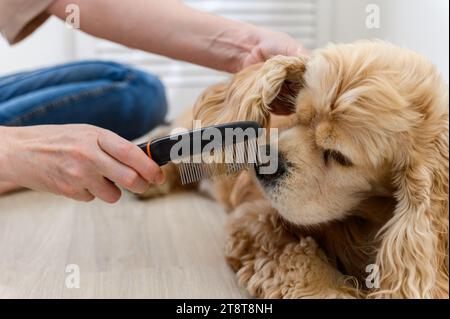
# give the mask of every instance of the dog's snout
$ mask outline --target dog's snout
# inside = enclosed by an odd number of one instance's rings
[[[279,152],[278,155],[278,159],[276,168],[274,172],[268,173],[267,174],[267,170],[263,171],[260,167],[256,169],[256,174],[259,181],[265,186],[274,187],[282,178],[286,176],[288,172],[289,164]]]

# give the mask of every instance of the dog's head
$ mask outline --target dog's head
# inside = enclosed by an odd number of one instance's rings
[[[269,127],[269,112],[276,108],[290,111],[288,127],[281,132],[278,144],[279,166],[275,174],[257,176],[263,190],[282,216],[292,223],[302,225],[315,225],[344,219],[355,213],[362,201],[372,197],[391,197],[397,202],[387,221],[379,232],[376,262],[380,268],[381,288],[379,292],[393,296],[415,297],[448,296],[448,91],[433,66],[421,56],[385,43],[377,42],[362,42],[351,45],[332,45],[316,52],[310,57],[274,57],[263,65],[255,66],[239,74],[228,84],[217,87],[197,105],[196,112],[199,118],[221,123],[237,120],[256,120]],[[216,108],[203,107],[215,99]]]

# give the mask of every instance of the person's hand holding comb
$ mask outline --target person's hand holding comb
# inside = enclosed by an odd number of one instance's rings
[[[102,200],[109,203],[117,202],[122,195],[118,185],[135,193],[144,193],[152,183],[163,183],[164,177],[159,166],[150,159],[134,144],[107,130],[89,125],[75,124],[73,125],[53,125],[22,127],[0,127],[0,134],[2,138],[0,142],[0,181],[3,185],[15,185],[35,190],[49,192],[81,201],[90,201],[97,197]]]

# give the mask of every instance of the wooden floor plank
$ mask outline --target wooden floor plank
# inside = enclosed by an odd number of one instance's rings
[[[236,298],[247,297],[246,293],[237,285],[236,278],[224,260],[223,249],[225,240],[224,225],[227,216],[218,204],[192,193],[186,193],[149,201],[139,201],[129,194],[124,194],[124,198],[116,205],[109,205],[96,201],[92,203],[79,203],[51,195],[34,192],[23,192],[0,198],[0,298]],[[66,267],[71,264],[78,265],[80,272],[80,288],[66,288],[66,280],[71,273],[66,273]]]

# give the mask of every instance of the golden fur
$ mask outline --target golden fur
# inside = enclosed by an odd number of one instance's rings
[[[257,177],[246,171],[232,180],[216,182],[213,195],[231,209],[226,257],[242,284],[256,297],[298,298],[303,297],[376,297],[401,298],[449,298],[448,257],[448,90],[433,65],[420,55],[382,42],[359,42],[346,45],[332,45],[317,51],[310,57],[275,57],[262,64],[249,67],[233,77],[229,82],[213,86],[201,96],[194,107],[193,118],[202,120],[203,125],[223,123],[239,120],[254,120],[267,127],[280,128],[279,149],[286,171],[281,177]],[[368,275],[366,267],[372,263],[379,267],[379,288],[367,287],[365,281]],[[271,116],[271,110],[291,110],[288,116]],[[173,188],[168,187],[164,193],[170,193]]]

